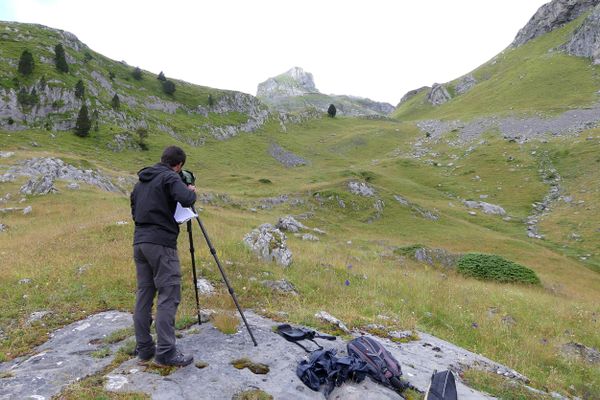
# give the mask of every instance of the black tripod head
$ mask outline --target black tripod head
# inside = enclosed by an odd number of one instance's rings
[[[183,182],[187,185],[195,185],[195,181],[196,179],[194,175],[191,171],[182,169],[179,173],[180,176]]]

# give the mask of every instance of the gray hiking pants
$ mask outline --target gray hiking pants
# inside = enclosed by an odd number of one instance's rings
[[[158,291],[155,326],[157,335],[156,354],[162,358],[168,358],[174,355],[176,339],[175,334],[175,317],[180,300],[181,273],[177,250],[172,248],[150,243],[134,244],[134,260],[136,265],[137,279],[137,290],[135,308],[133,316],[137,348],[140,355],[152,355],[154,348],[154,343],[149,329],[152,323],[152,310],[154,298]]]

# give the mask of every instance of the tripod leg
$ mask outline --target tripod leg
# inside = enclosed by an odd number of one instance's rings
[[[193,284],[195,291],[195,296],[197,312],[198,324],[201,325],[201,318],[200,311],[199,298],[197,278],[195,261],[193,240],[192,233],[192,224],[191,220],[187,220],[187,228],[190,248],[192,267],[193,280]]]
[[[230,284],[227,278],[219,260],[216,251],[213,246],[205,229],[199,217],[195,217],[203,234],[210,251],[213,256],[222,276],[224,281],[233,300],[241,316],[255,347],[257,343],[247,321],[239,304],[233,289]],[[192,208],[195,214],[197,212]]]

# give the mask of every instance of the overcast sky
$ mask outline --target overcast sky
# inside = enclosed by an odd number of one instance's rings
[[[258,83],[298,66],[313,74],[316,86],[322,93],[355,95],[396,104],[407,91],[426,85],[446,82],[468,73],[507,47],[535,12],[547,0],[308,0],[298,1],[274,0],[101,0],[0,0],[0,19],[41,24],[73,33],[93,50],[111,58],[156,73],[164,70],[165,76],[216,88],[236,90],[255,95]]]

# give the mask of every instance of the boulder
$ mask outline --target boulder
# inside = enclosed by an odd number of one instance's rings
[[[455,267],[460,255],[450,253],[444,249],[431,249],[424,247],[415,250],[414,255],[415,260],[432,266],[436,265],[440,265],[446,268],[451,268]]]
[[[47,316],[52,314],[52,312],[50,311],[37,311],[32,313],[31,313],[25,324],[26,326],[30,326],[35,322],[40,321]]]
[[[199,295],[211,295],[215,292],[215,288],[214,287],[208,280],[202,278],[198,278],[196,284],[198,291]]]
[[[473,76],[469,74],[461,79],[457,84],[455,88],[456,93],[457,95],[461,95],[466,93],[472,89],[477,83],[477,81]]]
[[[480,209],[486,214],[498,215],[505,216],[507,212],[500,206],[484,202],[470,201],[464,201],[464,205],[468,208]]]
[[[275,226],[276,228],[281,230],[295,233],[308,228],[300,222],[295,219],[294,217],[290,216],[287,216],[280,218],[278,222]]]
[[[354,194],[365,197],[371,197],[375,195],[375,190],[367,184],[362,182],[352,181],[348,183],[348,187],[351,193]]]
[[[51,193],[57,192],[57,190],[54,186],[54,179],[50,176],[44,175],[40,175],[32,178],[20,188],[20,193],[28,195],[45,195]]]
[[[450,95],[446,88],[442,85],[435,83],[432,87],[430,91],[427,96],[427,100],[434,106],[438,106],[445,103],[451,99]]]
[[[308,233],[301,235],[301,239],[304,241],[320,241],[319,237],[316,236]]]
[[[574,342],[570,342],[563,345],[561,349],[562,354],[568,357],[580,359],[590,364],[596,365],[600,364],[600,351],[594,348],[588,347],[582,344]]]
[[[324,311],[321,311],[317,313],[316,312],[315,317],[320,320],[331,324],[342,330],[342,331],[346,333],[350,333],[350,331],[345,324],[338,319],[328,313]]]
[[[258,228],[247,234],[243,240],[244,244],[248,247],[264,261],[269,262],[274,261],[281,266],[288,267],[292,262],[292,253],[288,248],[286,242],[287,239],[285,234],[270,224],[263,224]]]
[[[286,280],[282,279],[277,281],[266,280],[261,282],[262,285],[274,291],[285,294],[291,294],[296,295],[298,294],[293,284]]]

